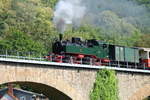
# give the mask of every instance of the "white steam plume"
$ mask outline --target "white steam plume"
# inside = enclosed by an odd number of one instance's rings
[[[54,19],[53,21],[56,26],[57,30],[62,33],[64,32],[67,24],[71,24],[74,26],[72,27],[77,26],[81,25],[80,24],[80,20],[81,21],[85,13],[85,7],[81,4],[83,4],[81,0],[59,0],[59,1],[56,5],[55,11],[54,14]]]

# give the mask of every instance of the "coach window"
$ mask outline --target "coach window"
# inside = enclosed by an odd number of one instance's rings
[[[149,58],[147,59],[150,59],[150,51],[149,54]]]

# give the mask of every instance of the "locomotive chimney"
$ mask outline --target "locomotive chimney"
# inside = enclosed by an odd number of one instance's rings
[[[63,35],[64,34],[59,34],[59,40],[62,41]]]

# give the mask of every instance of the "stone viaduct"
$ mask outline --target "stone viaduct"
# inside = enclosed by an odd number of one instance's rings
[[[1,61],[0,64],[0,84],[9,83],[16,83],[21,84],[32,87],[34,89],[40,93],[42,93],[50,98],[50,100],[89,100],[89,94],[92,88],[93,84],[95,80],[97,70],[93,69],[77,68],[72,68],[60,66],[36,64],[19,63],[9,62],[5,62]],[[120,100],[142,100],[147,97],[150,96],[150,74],[138,73],[127,72],[123,72],[117,71],[116,74],[118,78],[119,83],[118,88],[119,86],[119,94]]]

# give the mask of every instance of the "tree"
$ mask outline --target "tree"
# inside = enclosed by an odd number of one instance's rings
[[[96,81],[95,81],[93,89],[90,95],[90,100],[118,100],[118,94],[117,79],[115,73],[115,71],[104,69],[97,72],[97,74]]]
[[[0,30],[1,35],[3,35],[4,31],[5,33],[7,32],[8,34],[8,30],[5,30],[13,27],[14,27],[22,32],[23,32],[30,35],[32,39],[36,41],[40,41],[45,47],[48,50],[50,50],[52,40],[57,34],[56,30],[52,22],[53,12],[52,6],[58,1],[56,0],[3,0],[1,1],[0,2],[0,22],[4,23],[5,24],[0,24],[0,28],[4,29],[2,30]],[[2,7],[1,6],[1,2],[3,2],[2,5]],[[4,6],[5,4],[5,7],[3,7]],[[8,28],[7,27],[8,25]]]
[[[8,24],[4,22],[0,22],[0,36],[4,35],[9,29],[9,28]]]
[[[42,1],[45,5],[50,7],[53,8],[55,7],[55,4],[59,1],[57,0],[42,0]]]
[[[0,41],[0,48],[4,50],[7,50],[12,52],[15,51],[13,52],[18,51],[24,53],[33,52],[37,54],[35,55],[39,55],[41,53],[46,53],[46,51],[42,44],[39,42],[32,40],[32,38],[28,35],[27,34],[15,29],[12,29],[12,33],[11,31],[9,35],[8,33],[8,37],[7,35],[3,40]],[[26,54],[21,54],[24,55]]]
[[[145,34],[141,35],[140,39],[135,43],[135,46],[142,47],[150,48],[150,34]]]
[[[101,29],[97,27],[93,27],[89,25],[84,25],[78,28],[69,28],[64,34],[64,38],[67,39],[71,38],[72,37],[82,37],[84,39],[96,39],[101,40],[102,38]]]

